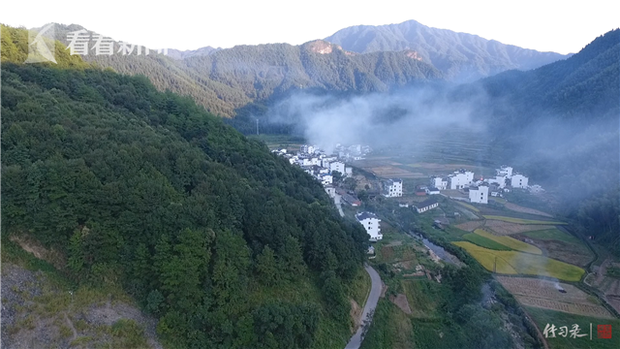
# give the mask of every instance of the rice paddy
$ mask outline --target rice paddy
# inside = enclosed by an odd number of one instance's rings
[[[493,272],[505,274],[517,274],[546,276],[568,281],[579,281],[584,273],[584,270],[573,265],[538,255],[516,251],[502,251],[485,248],[466,241],[453,242],[453,244],[463,248],[488,270]]]

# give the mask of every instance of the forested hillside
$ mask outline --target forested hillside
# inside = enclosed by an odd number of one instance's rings
[[[9,63],[24,52],[23,31],[3,27],[2,66],[2,236],[26,234],[64,253],[66,264],[62,272],[79,284],[115,283],[123,286],[144,309],[158,318],[158,333],[169,348],[312,348],[343,347],[349,334],[348,303],[345,295],[347,283],[361,267],[368,237],[360,225],[340,219],[319,182],[271,153],[260,142],[249,140],[187,98],[170,93],[159,93],[146,77],[131,77],[100,69],[63,69],[51,64],[20,64]],[[77,58],[57,55],[61,67]]]
[[[453,81],[470,82],[482,77],[490,76],[509,69],[529,70],[559,60],[566,58],[567,56],[552,52],[540,52],[511,45],[506,45],[494,40],[487,40],[476,35],[429,27],[413,20],[409,20],[402,23],[377,26],[360,25],[342,29],[324,40],[341,46],[346,50],[361,53],[366,53],[382,51],[395,51],[412,50],[424,62],[429,63],[444,73],[445,77]]]
[[[234,117],[239,109],[253,103],[263,104],[290,91],[302,89],[316,89],[326,91],[351,91],[360,92],[387,91],[393,88],[424,81],[441,79],[442,74],[431,65],[420,61],[404,52],[390,52],[362,55],[346,52],[336,45],[319,40],[296,46],[285,44],[271,44],[252,46],[243,45],[213,52],[209,51],[209,55],[192,55],[180,60],[152,53],[139,56],[135,55],[87,55],[83,58],[102,67],[111,67],[117,72],[134,75],[142,74],[148,77],[159,90],[168,90],[184,95],[190,96],[210,112],[219,116]],[[56,24],[56,38],[68,44],[66,33],[84,28],[77,25],[68,26]]]
[[[528,72],[509,71],[481,81],[467,90],[462,89],[460,98],[465,98],[479,87],[490,96],[484,108],[492,116],[490,120],[496,137],[494,149],[506,159],[511,159],[536,181],[556,187],[559,197],[556,207],[562,215],[574,221],[581,229],[584,235],[593,235],[605,244],[609,244],[613,253],[620,253],[620,207],[619,196],[620,158],[618,118],[620,111],[620,30],[616,29],[597,38],[578,53],[563,61],[556,62]]]

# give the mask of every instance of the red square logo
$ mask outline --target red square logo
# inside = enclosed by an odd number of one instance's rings
[[[611,339],[612,337],[612,326],[610,325],[597,325],[598,338],[605,339]]]

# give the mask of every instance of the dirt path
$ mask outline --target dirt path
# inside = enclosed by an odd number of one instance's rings
[[[72,339],[72,341],[76,339],[77,339],[78,335],[77,331],[74,326],[72,321],[69,318],[66,313],[67,312],[63,312],[64,317],[67,324],[71,330],[73,334]]]

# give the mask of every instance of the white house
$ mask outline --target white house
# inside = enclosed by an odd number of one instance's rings
[[[487,179],[487,182],[491,184],[493,183],[497,183],[498,184],[500,188],[504,188],[506,184],[507,175],[496,175],[496,177],[494,178]]]
[[[470,202],[475,203],[489,204],[488,203],[489,186],[479,186],[477,187],[470,187],[469,192],[469,196]]]
[[[390,179],[384,182],[384,191],[383,195],[386,197],[402,197],[403,194],[402,189],[402,180],[400,179]]]
[[[345,168],[346,176],[347,177],[351,177],[353,176],[353,172],[351,167],[347,167]]]
[[[447,178],[444,178],[436,176],[432,176],[430,180],[430,187],[436,188],[440,190],[446,190],[448,185],[448,183]]]
[[[379,223],[380,221],[375,214],[367,212],[363,212],[356,214],[356,218],[360,224],[362,224],[370,237],[369,240],[372,241],[377,241],[382,239],[382,235],[380,231]]]
[[[528,177],[524,176],[520,174],[516,174],[512,176],[511,181],[511,186],[514,188],[527,188],[528,186]]]
[[[508,166],[501,166],[500,169],[496,169],[497,175],[500,176],[507,178],[508,178],[512,177],[513,173],[513,168]]]
[[[330,168],[330,163],[331,163],[337,160],[337,158],[335,157],[326,157],[322,159],[321,160],[321,166],[325,168]]]
[[[345,175],[345,164],[341,162],[337,161],[338,162],[334,162],[330,163],[330,170],[331,172],[336,171],[340,172],[343,175]]]
[[[440,194],[440,190],[438,188],[432,187],[430,187],[426,189],[426,193],[429,195],[438,195]]]
[[[473,181],[474,173],[470,171],[461,170],[453,172],[455,173],[449,176],[450,184],[450,189],[454,190],[457,189],[462,189],[470,185]]]
[[[438,207],[438,202],[433,198],[422,201],[424,202],[414,204],[415,209],[416,208],[417,213],[422,213],[434,208]]]
[[[320,174],[320,179],[322,183],[324,186],[329,185],[333,183],[333,176],[328,174]]]

